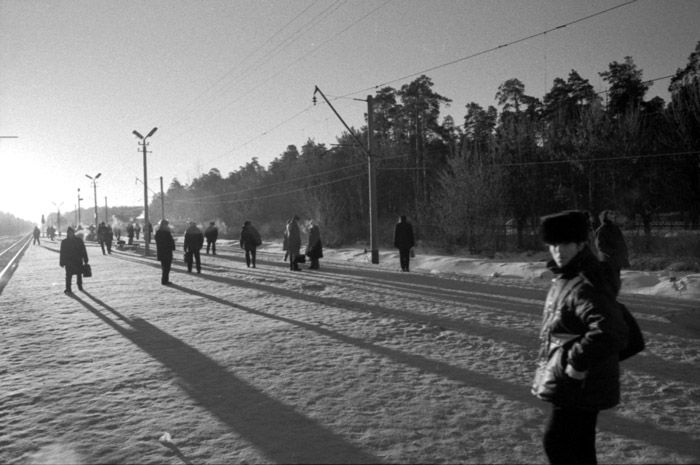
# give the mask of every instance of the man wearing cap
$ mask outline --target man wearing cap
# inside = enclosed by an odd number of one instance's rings
[[[540,356],[531,392],[539,398],[552,404],[552,410],[545,428],[543,446],[551,464],[596,464],[595,440],[597,417],[600,410],[612,408],[620,402],[620,379],[618,353],[625,346],[628,330],[615,300],[615,293],[600,264],[588,246],[588,217],[581,211],[565,211],[542,218],[541,229],[543,241],[548,245],[552,259],[547,265],[555,276],[546,299],[540,338]]]
[[[85,245],[82,239],[76,236],[72,227],[68,227],[66,232],[67,236],[61,243],[60,249],[59,264],[61,267],[65,267],[66,276],[65,281],[66,284],[64,293],[68,294],[72,293],[72,275],[78,275],[76,280],[79,291],[83,291],[82,283],[83,284],[82,278],[83,264],[88,265],[88,257]]]
[[[175,249],[175,243],[169,228],[169,223],[167,220],[163,219],[158,230],[155,232],[155,241],[157,249],[157,259],[161,262],[162,272],[162,277],[161,284],[166,285],[172,284],[169,280],[169,275],[173,259],[173,252]]]

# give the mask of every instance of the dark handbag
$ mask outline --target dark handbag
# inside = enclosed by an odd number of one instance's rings
[[[302,264],[306,263],[306,256],[302,254],[300,254],[296,256],[294,262],[298,264]]]
[[[626,323],[629,330],[627,344],[619,353],[618,359],[621,361],[625,360],[637,354],[645,349],[645,341],[640,328],[636,320],[632,314],[624,304],[618,302],[618,306]]]
[[[92,274],[91,265],[87,264],[84,264],[82,268],[82,276],[87,278],[92,277]]]

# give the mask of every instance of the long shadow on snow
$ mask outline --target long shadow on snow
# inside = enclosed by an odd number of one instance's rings
[[[183,389],[195,400],[212,414],[258,448],[273,463],[379,463],[381,459],[363,451],[309,418],[298,413],[292,408],[268,396],[232,374],[219,364],[196,349],[141,318],[127,318],[105,303],[86,292],[85,294],[97,304],[110,312],[129,327],[124,327],[89,303],[77,297],[75,298],[89,311],[173,372],[178,378]]]
[[[462,383],[466,386],[477,388],[538,408],[545,408],[543,403],[530,394],[528,386],[516,385],[491,376],[455,366],[419,355],[409,354],[349,336],[312,324],[260,311],[182,286],[174,285],[174,288],[192,295],[208,299],[219,304],[298,327],[380,355],[401,364],[405,364],[424,372],[433,374]],[[654,425],[620,417],[613,414],[603,416],[599,427],[629,438],[669,449],[679,453],[688,455],[700,461],[700,442],[689,434],[658,429]]]
[[[389,308],[370,304],[360,304],[340,298],[311,296],[307,294],[243,280],[205,274],[191,276],[203,279],[280,295],[294,299],[323,304],[351,311],[398,318],[405,320],[428,324],[509,343],[520,346],[524,351],[537,351],[537,331],[525,334],[521,331],[517,332],[508,328],[486,325],[473,321],[418,313],[406,310]],[[694,372],[688,364],[667,360],[660,361],[659,357],[651,355],[635,357],[624,364],[624,368],[642,371],[667,379],[693,384],[697,382]],[[643,331],[661,334],[678,335],[674,325],[640,319],[639,323]],[[484,306],[481,294],[473,298],[468,295],[460,295],[454,298],[455,302],[470,305]],[[160,262],[132,257],[117,257],[124,260],[159,268]],[[460,282],[431,278],[436,286],[449,283],[448,289],[459,289]],[[293,278],[301,280],[316,279],[323,274],[291,274]],[[397,279],[408,279],[414,282],[422,281],[423,276],[402,274]],[[371,272],[372,284],[376,278],[386,280],[386,272]],[[389,280],[405,286],[406,292],[416,292],[416,287],[401,281]],[[184,273],[185,263],[173,263],[183,269],[173,268],[176,273]],[[347,274],[367,279],[363,269],[360,273],[351,272]],[[501,304],[515,305],[511,299]],[[494,285],[485,285],[487,289],[498,288]],[[333,274],[338,270],[332,269]]]

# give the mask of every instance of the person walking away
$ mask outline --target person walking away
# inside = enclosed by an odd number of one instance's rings
[[[97,240],[101,248],[103,255],[106,255],[105,244],[105,240],[104,236],[105,234],[106,226],[104,222],[101,222],[98,227],[97,230]]]
[[[136,240],[139,240],[141,230],[141,226],[140,223],[137,222],[134,227],[134,231]]]
[[[218,238],[218,230],[216,226],[215,227],[215,222],[211,221],[206,229],[204,233],[207,243],[206,254],[210,254],[210,248],[213,255],[216,255],[216,242]]]
[[[398,222],[395,227],[394,234],[394,247],[399,250],[399,254],[401,270],[403,272],[409,272],[411,248],[415,246],[414,235],[412,225],[407,220],[406,215],[401,215]]]
[[[256,268],[256,250],[262,243],[260,234],[250,221],[247,220],[242,227],[240,237],[240,247],[245,250],[246,266]]]
[[[65,288],[64,293],[68,294],[72,293],[72,276],[77,275],[76,281],[79,290],[83,292],[82,279],[83,265],[87,265],[89,261],[85,245],[82,239],[76,236],[72,227],[68,227],[66,233],[66,238],[61,241],[59,257],[59,263],[60,267],[65,268]]]
[[[285,253],[284,256],[283,261],[287,261],[289,257],[288,234],[288,230],[289,224],[293,221],[290,218],[287,222],[283,235],[283,245],[282,249]]]
[[[628,251],[622,232],[616,224],[617,214],[614,210],[606,210],[600,213],[601,226],[596,231],[596,246],[598,250],[598,258],[603,264],[606,272],[610,281],[613,285],[616,295],[621,290],[621,268],[630,267]]]
[[[312,219],[309,223],[310,228],[306,254],[309,258],[311,263],[310,264],[309,269],[317,270],[320,269],[319,259],[323,257],[323,250],[319,227]]]
[[[201,273],[201,262],[200,251],[203,247],[204,239],[203,233],[199,229],[193,220],[185,232],[184,239],[184,250],[186,254],[186,259],[188,271],[192,273],[193,263],[196,263],[196,267],[197,273]]]
[[[113,239],[117,241],[118,243],[121,239],[121,229],[119,225],[117,223],[113,229]]]
[[[300,254],[301,244],[301,236],[300,229],[297,222],[299,221],[300,217],[296,214],[288,224],[286,230],[285,235],[287,239],[287,249],[289,253],[290,263],[290,270],[297,271],[301,271],[297,262],[297,258]]]
[[[40,241],[41,230],[35,224],[35,227],[33,231],[33,245],[37,244],[41,246]]]
[[[587,245],[588,220],[582,211],[566,211],[541,218],[541,233],[544,243],[548,245],[552,259],[546,264],[555,275],[546,298],[540,336],[540,351],[538,365],[532,386],[532,393],[542,400],[552,404],[543,439],[544,450],[551,464],[597,464],[595,444],[596,426],[599,411],[616,406],[620,400],[620,376],[618,354],[626,344],[628,329],[616,301],[614,290],[606,278],[602,267]]]
[[[162,220],[158,229],[155,234],[155,240],[157,251],[157,260],[161,262],[162,273],[161,284],[164,285],[170,285],[169,275],[173,259],[173,253],[175,249],[175,243],[170,230],[168,220]]]
[[[133,245],[133,241],[135,233],[134,227],[132,223],[129,223],[126,228],[127,235],[128,239],[128,245]]]
[[[113,231],[111,225],[107,224],[109,225],[106,225],[104,230],[103,237],[104,243],[106,246],[108,254],[112,254],[112,247],[114,236]]]

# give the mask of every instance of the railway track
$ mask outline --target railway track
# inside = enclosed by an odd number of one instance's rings
[[[9,281],[23,254],[31,242],[33,234],[29,233],[23,236],[4,236],[0,237],[0,295],[4,288]]]

